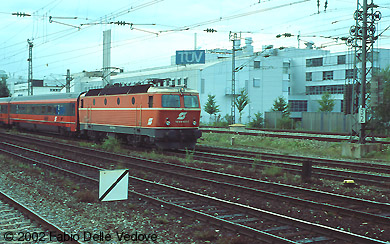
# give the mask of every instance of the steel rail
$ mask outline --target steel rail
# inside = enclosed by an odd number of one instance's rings
[[[130,179],[144,182],[150,184],[159,186],[167,189],[176,191],[179,194],[185,194],[205,199],[209,201],[214,201],[217,205],[226,204],[232,207],[238,208],[247,213],[251,213],[255,215],[261,214],[265,218],[273,220],[284,224],[288,224],[321,234],[330,235],[344,241],[358,243],[386,243],[386,242],[355,234],[325,226],[289,217],[263,210],[244,205],[238,203],[234,203],[224,200],[193,192],[183,189],[154,182],[131,176]],[[231,227],[236,230],[240,230],[245,229],[241,232],[251,237],[255,236],[261,240],[271,243],[298,243],[293,241],[270,234],[266,232],[225,220],[191,209],[185,208],[185,207],[148,196],[139,194],[134,191],[128,191],[132,194],[145,197],[161,204],[166,204],[173,208],[183,211],[195,213],[200,218],[206,218],[212,222],[216,221],[220,224],[232,226]],[[21,158],[25,160],[29,160],[35,163],[39,163],[39,161],[11,152],[2,149],[2,151]],[[77,176],[81,176],[85,179],[92,180],[96,183],[99,181],[90,177],[86,178],[82,175],[67,170],[63,172],[71,173]],[[90,168],[94,170],[99,168],[104,171],[104,168],[94,166]],[[84,164],[80,164],[80,166],[89,167],[89,165]],[[69,163],[68,158],[64,162]],[[52,165],[45,163],[47,167]],[[74,161],[73,164],[77,164],[79,163]],[[59,167],[55,167],[56,170],[60,169]]]
[[[342,160],[321,158],[317,157],[304,156],[280,154],[277,153],[261,152],[252,151],[236,149],[219,147],[205,146],[197,146],[196,151],[201,152],[213,153],[218,152],[226,153],[230,155],[237,155],[249,157],[254,157],[258,156],[262,158],[273,160],[282,160],[295,163],[300,163],[304,161],[309,161],[315,164],[322,165],[339,168],[351,168],[357,170],[362,170],[381,173],[390,174],[389,164],[372,163],[366,162],[358,162]]]
[[[352,236],[351,236],[347,237],[350,239],[347,240],[351,240],[350,238],[355,239],[357,238]],[[80,164],[85,167],[89,167],[89,165],[84,164]],[[185,192],[187,192],[187,190],[184,190],[180,189],[180,191]],[[95,169],[95,170],[100,167],[98,167],[94,166],[93,169]],[[67,160],[66,158],[65,162],[69,162],[68,158]],[[74,162],[72,163],[78,164],[78,162]],[[137,177],[132,177],[130,178],[134,179]],[[172,188],[171,186],[167,186],[168,188]],[[55,156],[53,156],[57,158],[59,157]],[[198,193],[194,193],[197,195],[198,195]],[[208,196],[204,196],[207,198],[208,198]],[[377,240],[372,239],[372,240],[377,241]],[[340,235],[339,233],[336,235]],[[288,218],[289,218],[291,217],[286,217]],[[225,200],[220,200],[223,201]],[[312,226],[311,229],[313,228]],[[330,228],[332,227],[327,227]],[[320,233],[322,232],[317,232]],[[230,201],[229,203],[231,203]],[[285,217],[287,216],[283,216]],[[312,224],[311,222],[310,224]],[[354,233],[353,235],[355,235]],[[357,236],[359,236],[358,234]],[[381,243],[380,241],[379,243]]]
[[[0,198],[5,202],[6,202],[16,209],[21,212],[30,219],[36,222],[41,225],[45,228],[54,233],[66,233],[64,230],[59,227],[48,220],[44,218],[34,211],[21,203],[4,192],[0,190]],[[78,241],[71,238],[72,239],[66,241],[72,244],[79,244],[84,243]]]
[[[110,161],[115,157],[130,159],[141,160],[145,163],[152,163],[152,166],[147,166],[142,164],[126,162],[134,167],[141,168],[147,171],[156,171],[159,173],[167,173],[182,177],[183,178],[190,178],[216,184],[234,187],[239,190],[244,190],[249,191],[253,194],[261,194],[279,198],[281,200],[293,202],[306,206],[325,209],[338,212],[341,211],[350,216],[351,215],[362,218],[366,218],[383,223],[390,223],[390,219],[387,217],[346,208],[330,204],[319,203],[308,200],[301,199],[272,192],[260,190],[248,187],[240,186],[226,182],[222,182],[211,179],[202,178],[176,172],[170,172],[161,169],[157,169],[154,165],[168,166],[177,171],[181,171],[186,170],[190,172],[198,172],[203,174],[207,174],[219,179],[222,177],[234,181],[240,180],[243,184],[250,183],[276,186],[285,190],[286,191],[298,191],[305,194],[318,195],[319,199],[325,196],[335,198],[342,201],[346,201],[354,205],[364,205],[373,208],[379,208],[384,210],[390,212],[390,204],[383,203],[360,199],[336,194],[313,190],[276,183],[271,183],[267,181],[263,181],[219,172],[168,163],[163,163],[158,161],[126,155],[120,155],[94,149],[84,148],[88,153],[83,154],[90,156],[90,152],[93,152],[94,157]],[[61,143],[60,147],[52,145],[47,145],[45,146],[60,150],[68,150],[68,152],[72,152],[75,150],[74,146]],[[99,154],[109,155],[108,157],[100,156],[96,156]],[[71,148],[66,149],[66,145]],[[4,142],[5,144],[14,145]],[[35,150],[29,149],[31,151]]]
[[[256,132],[238,131],[216,130],[204,130],[203,128],[202,133],[207,133],[228,134],[242,135],[257,136],[271,137],[282,138],[296,139],[313,140],[319,141],[334,142],[358,142],[357,138],[352,140],[352,141],[348,138],[323,137],[319,136],[307,135],[283,134],[270,133],[262,132]],[[390,144],[390,142],[386,141],[374,141],[377,143],[386,144]],[[328,134],[331,135],[333,134]]]

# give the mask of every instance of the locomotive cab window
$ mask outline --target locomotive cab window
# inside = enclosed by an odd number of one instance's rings
[[[184,106],[187,108],[197,108],[199,107],[199,103],[198,98],[197,96],[187,95],[185,95],[184,98]]]
[[[175,108],[180,108],[180,96],[178,95],[162,95],[162,107]]]
[[[149,96],[148,102],[149,108],[152,108],[153,106],[153,96]]]

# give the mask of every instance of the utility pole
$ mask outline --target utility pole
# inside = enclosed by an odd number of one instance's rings
[[[70,83],[73,79],[70,75],[70,69],[67,69],[66,84],[66,93],[70,93]]]
[[[232,124],[236,123],[235,122],[235,96],[236,98],[235,89],[235,71],[236,73],[235,66],[235,52],[238,50],[240,50],[239,45],[237,49],[237,44],[240,44],[239,43],[241,38],[241,32],[239,33],[230,32],[229,35],[229,39],[233,42],[232,53],[232,84],[231,91],[232,95],[231,106],[231,114]]]
[[[32,77],[33,79],[32,62],[32,54],[33,42],[28,39],[27,40],[29,47],[29,58],[27,59],[28,63],[28,96],[32,96],[33,94]]]
[[[372,0],[370,4],[367,3],[368,0],[364,0],[360,3],[361,0],[357,0],[357,9],[354,14],[354,19],[356,20],[356,24],[350,28],[350,33],[351,37],[349,37],[346,44],[354,48],[354,61],[353,78],[349,85],[347,83],[345,89],[347,89],[347,85],[352,86],[352,95],[344,98],[351,101],[343,101],[351,104],[351,109],[350,110],[352,114],[358,115],[357,122],[360,126],[358,126],[358,132],[352,131],[351,137],[357,135],[359,138],[359,144],[365,144],[367,135],[366,131],[367,117],[366,115],[367,107],[366,103],[368,96],[366,89],[367,87],[367,77],[372,77],[372,71],[374,67],[374,43],[377,38],[375,35],[375,22],[380,20],[381,16],[381,12],[373,10],[378,6],[374,4]]]
[[[363,19],[362,32],[362,72],[360,96],[359,101],[360,99],[359,116],[359,122],[361,126],[359,133],[359,143],[363,144],[365,143],[366,133],[366,94],[367,72],[367,0],[363,0],[363,11],[362,15]],[[373,51],[371,48],[371,52]]]

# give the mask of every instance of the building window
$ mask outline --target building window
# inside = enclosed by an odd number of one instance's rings
[[[328,92],[328,93],[333,94],[343,94],[344,92],[344,85],[330,85],[328,86],[307,86],[306,89],[306,95],[321,95]]]
[[[178,78],[177,80],[177,84],[178,86],[181,85],[181,78]]]
[[[306,81],[312,81],[312,72],[306,72]]]
[[[260,87],[260,79],[258,79],[254,78],[253,81],[253,87]]]
[[[353,79],[354,78],[354,74],[356,74],[356,72],[354,72],[354,69],[347,69],[345,73],[345,78],[348,79]]]
[[[290,63],[284,62],[283,65],[283,74],[288,74],[290,66]]]
[[[290,101],[289,102],[289,108],[291,112],[307,112],[307,101],[305,100],[292,100]]]
[[[323,74],[323,80],[333,80],[333,71],[324,71]]]
[[[314,67],[323,66],[323,58],[315,58],[311,59],[306,59],[306,67]]]
[[[346,55],[340,55],[338,56],[337,57],[337,64],[346,64]]]
[[[201,79],[201,89],[200,90],[201,94],[204,94],[205,88],[205,79]]]
[[[254,61],[254,69],[260,69],[260,61]]]
[[[188,78],[184,78],[184,87],[186,87],[187,89],[188,85]]]

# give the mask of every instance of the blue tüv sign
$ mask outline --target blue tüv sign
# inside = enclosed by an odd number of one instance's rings
[[[176,51],[176,65],[185,64],[204,64],[205,62],[205,50],[185,50],[183,51]]]

